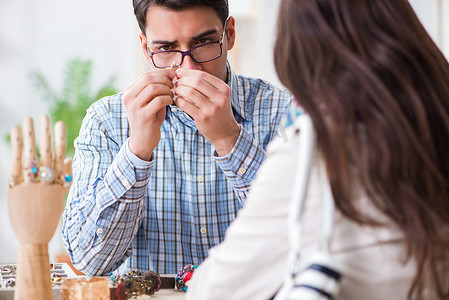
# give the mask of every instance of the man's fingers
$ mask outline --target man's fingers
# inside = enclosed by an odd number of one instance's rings
[[[146,105],[155,98],[159,96],[168,96],[172,99],[174,95],[171,89],[171,88],[166,85],[162,84],[150,84],[152,85],[148,85],[145,89],[144,88],[137,98],[137,103],[135,104],[141,107],[142,107]]]
[[[220,81],[220,86],[213,85],[209,82],[203,78],[195,77],[186,77],[188,76],[181,78],[176,82],[176,88],[181,87],[179,86],[184,86],[196,89],[197,90],[204,94],[205,96],[209,97],[219,93],[219,87],[223,88],[228,85],[222,81]]]
[[[169,105],[173,104],[173,98],[170,96],[166,95],[162,95],[154,98],[144,109],[144,114],[148,116],[151,115],[155,114],[162,109],[165,109],[166,106]]]
[[[23,153],[24,157],[23,162],[25,166],[24,170],[25,174],[23,174],[24,181],[29,182],[33,180],[32,176],[29,176],[28,172],[30,172],[32,168],[36,168],[35,164],[36,162],[36,156],[35,137],[33,121],[30,117],[24,119],[22,126],[23,142]]]
[[[60,177],[63,173],[64,163],[66,148],[66,129],[65,125],[62,121],[58,121],[54,126],[54,149],[55,153],[54,164],[55,178],[60,178]]]
[[[124,90],[125,94],[130,97],[137,97],[148,85],[153,84],[162,84],[167,86],[171,88],[174,86],[172,81],[175,76],[174,70],[157,70],[155,71],[151,71],[143,74],[132,84]]]
[[[51,140],[50,121],[48,115],[41,115],[39,121],[39,141],[40,159],[39,166],[52,167],[52,157]]]
[[[225,106],[229,100],[230,88],[226,83],[212,75],[198,70],[184,70],[183,74],[177,81],[175,85],[176,87],[175,92],[176,96],[180,96],[193,102],[203,110],[210,111],[211,105],[218,107],[219,109]]]
[[[205,95],[199,91],[197,89],[181,85],[177,87],[175,91],[175,95],[182,98],[187,99],[193,104],[200,108],[204,111],[206,111],[209,105],[210,107],[211,103],[211,100]]]
[[[22,178],[22,136],[21,131],[19,126],[14,126],[11,130],[10,136],[12,149],[12,154],[11,179],[16,183],[20,182]]]
[[[199,78],[207,82],[213,87],[217,87],[223,84],[227,84],[224,81],[217,77],[206,72],[198,70],[188,69],[183,69],[181,68],[176,70],[176,75],[179,80],[183,78],[190,77]]]
[[[175,97],[175,102],[178,107],[183,111],[189,115],[195,120],[199,118],[197,117],[200,113],[200,108],[199,108],[194,104],[190,101],[187,100],[182,97]]]

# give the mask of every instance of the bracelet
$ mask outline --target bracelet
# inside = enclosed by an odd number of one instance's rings
[[[187,291],[187,287],[186,283],[190,280],[192,276],[194,271],[196,270],[198,266],[196,265],[187,265],[184,267],[179,271],[175,280],[177,289],[185,292]]]
[[[111,276],[113,286],[116,287],[116,295],[118,299],[127,299],[123,296],[132,297],[136,297],[142,295],[152,295],[156,292],[161,288],[161,279],[158,273],[152,272],[145,272],[138,270],[131,270],[123,275]]]

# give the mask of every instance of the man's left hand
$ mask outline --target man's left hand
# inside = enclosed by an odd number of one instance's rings
[[[178,78],[175,90],[175,102],[178,107],[191,116],[194,120],[197,128],[201,133],[215,148],[219,156],[223,156],[229,153],[232,149],[240,133],[240,127],[235,119],[233,115],[230,97],[230,87],[222,80],[208,73],[199,70],[183,69],[178,69],[176,73]]]

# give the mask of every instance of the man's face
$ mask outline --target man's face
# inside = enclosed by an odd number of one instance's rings
[[[140,37],[143,51],[148,61],[152,62],[150,57],[148,56],[146,48],[147,44],[152,52],[167,50],[174,50],[189,51],[192,47],[212,41],[217,41],[224,33],[222,56],[212,61],[204,63],[197,63],[189,56],[185,56],[181,68],[201,70],[211,74],[223,80],[226,78],[226,71],[227,51],[233,47],[235,39],[235,20],[231,17],[226,24],[228,36],[224,31],[221,21],[217,14],[212,8],[205,6],[198,6],[179,11],[175,11],[158,5],[153,5],[148,10],[147,15],[146,38],[142,33]]]

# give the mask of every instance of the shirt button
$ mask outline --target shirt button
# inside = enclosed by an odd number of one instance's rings
[[[204,176],[200,175],[197,177],[197,179],[199,182],[203,182],[204,180]]]
[[[239,168],[238,172],[240,173],[238,174],[244,175],[245,174],[247,170],[243,167],[241,167],[242,168]]]
[[[102,228],[98,228],[96,232],[98,232],[96,233],[101,235],[104,231]]]
[[[126,189],[128,189],[130,186],[130,182],[125,178],[123,179],[121,180],[123,181],[121,181],[123,185],[125,188]]]
[[[176,112],[179,110],[175,107],[171,107],[171,112],[175,113]]]
[[[208,230],[204,227],[203,226],[200,230],[200,231],[202,235],[206,235],[207,231]]]

